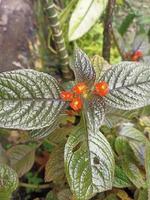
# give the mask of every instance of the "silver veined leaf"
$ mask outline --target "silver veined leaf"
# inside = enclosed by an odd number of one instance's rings
[[[0,127],[8,128],[23,129],[28,130],[33,129],[37,129],[52,125],[56,120],[62,110],[64,106],[64,102],[61,101],[59,96],[60,90],[57,81],[50,75],[32,70],[15,70],[17,71],[5,72],[0,74]]]
[[[106,71],[106,72],[101,79],[105,81],[109,84],[110,90],[109,94],[105,97],[104,98],[106,103],[115,108],[126,110],[130,110],[139,108],[150,104],[150,66],[141,63],[133,62],[120,62],[122,63],[113,66],[110,70]]]
[[[16,171],[19,177],[23,176],[26,173],[30,170],[34,163],[35,157],[35,148],[31,147],[27,145],[17,145],[15,146],[14,146],[7,151],[8,158],[10,159],[10,164],[12,168]]]
[[[69,40],[72,41],[77,39],[84,35],[96,22],[100,17],[105,9],[108,1],[106,0],[79,0],[75,9],[71,17],[69,24]]]
[[[94,69],[92,66],[92,65],[88,57],[82,50],[78,48],[78,49],[75,50],[75,53],[73,66],[72,68],[74,72],[75,76],[76,82],[85,82],[89,85],[94,83],[96,76]]]
[[[112,151],[110,146],[107,140],[99,130],[99,126],[100,126],[104,117],[103,114],[102,106],[100,106],[100,100],[97,98],[91,106],[92,99],[86,106],[85,104],[86,109],[86,113],[83,121],[87,123],[82,124],[73,131],[68,140],[65,147],[65,166],[67,178],[71,189],[74,195],[77,200],[87,200],[94,196],[96,193],[101,192],[108,190],[112,188],[112,183],[114,171],[114,160]]]
[[[51,134],[58,126],[58,121],[57,120],[52,124],[50,124],[52,125],[41,129],[29,131],[29,133],[28,133],[31,138],[35,140],[39,140],[44,138]]]
[[[8,166],[4,164],[0,164],[0,199],[3,200],[9,200],[10,197],[12,192],[18,187],[18,183],[19,183],[17,175],[15,171]]]

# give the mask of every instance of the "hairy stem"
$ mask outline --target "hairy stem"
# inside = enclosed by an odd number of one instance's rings
[[[110,62],[110,52],[111,48],[112,32],[112,21],[113,11],[115,6],[115,2],[117,1],[114,0],[108,0],[108,4],[106,10],[106,14],[104,24],[103,40],[103,50],[102,54],[105,60],[108,60],[106,61]]]
[[[61,69],[63,75],[65,79],[72,79],[73,75],[73,74],[70,68],[69,67],[69,58],[68,53],[66,48],[64,39],[60,24],[58,16],[54,3],[53,4],[52,0],[46,0],[47,4],[47,11],[48,15],[49,23],[52,33],[53,38],[56,48],[57,53],[59,57],[62,68]]]

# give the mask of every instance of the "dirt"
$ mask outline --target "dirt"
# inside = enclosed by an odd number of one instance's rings
[[[34,21],[33,6],[31,1],[29,0],[0,0],[0,72],[10,70],[16,69],[21,67],[25,68],[29,67],[30,63],[30,53],[29,49],[28,40],[33,40],[34,36]]]

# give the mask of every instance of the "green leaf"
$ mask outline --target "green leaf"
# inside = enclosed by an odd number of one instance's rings
[[[134,128],[133,124],[129,123],[124,123],[120,128],[119,135],[125,137],[128,141],[128,142],[136,157],[143,166],[144,164],[144,158],[145,146],[145,142],[146,144],[147,139],[142,132],[141,133],[138,129]]]
[[[4,164],[0,164],[0,199],[3,200],[9,200],[12,192],[18,187],[18,178],[16,172],[8,166]]]
[[[147,140],[146,144],[145,153],[145,163],[146,177],[147,187],[150,188],[150,144]]]
[[[63,108],[64,104],[59,97],[60,89],[59,89],[57,81],[50,75],[32,70],[15,70],[17,71],[5,72],[0,74],[0,127],[8,128],[23,129],[29,130],[32,129],[37,129],[52,125],[56,120]]]
[[[96,98],[88,102],[85,103],[85,114],[83,114],[84,124],[80,126],[76,127],[70,136],[65,147],[65,166],[67,178],[71,189],[75,196],[77,200],[87,200],[94,196],[96,193],[108,190],[112,188],[112,182],[114,171],[114,160],[112,151],[110,146],[107,140],[99,130],[99,128],[103,120],[104,116],[104,108],[102,100],[100,98]]]
[[[138,189],[141,188],[145,187],[145,183],[144,178],[138,167],[133,163],[132,163],[128,160],[126,159],[122,161],[122,167],[124,171],[124,172],[129,179]]]
[[[34,148],[27,145],[18,145],[14,146],[8,150],[7,154],[10,160],[11,167],[16,171],[19,177],[23,176],[24,174],[30,170],[34,163],[35,155],[35,150]]]
[[[9,164],[9,160],[6,154],[6,152],[4,148],[2,146],[0,142],[0,163],[5,164]]]
[[[130,110],[138,108],[143,107],[150,104],[150,67],[142,63],[132,62],[122,62],[119,64],[115,65],[109,70],[105,73],[101,80],[105,81],[109,84],[110,90],[109,94],[105,97],[104,97],[106,104],[107,104],[115,108],[126,110]]]
[[[115,168],[115,173],[114,177],[113,186],[119,188],[131,187],[132,185],[132,184],[129,179],[124,172],[122,168],[116,165]]]
[[[130,123],[125,123],[121,125],[120,128],[119,135],[122,136],[126,137],[128,140],[132,141],[136,141],[141,143],[145,143],[147,139],[143,133],[134,127],[134,125]]]
[[[105,60],[104,59],[104,58],[98,55],[95,55],[92,59],[91,61],[93,66],[96,73],[96,82],[99,82],[101,77],[104,73],[105,71],[111,68],[111,65]]]
[[[138,199],[136,200],[148,200],[149,198],[148,197],[148,193],[147,189],[141,189],[139,190]]]
[[[96,75],[94,70],[89,59],[85,53],[80,49],[76,49],[75,51],[74,62],[72,69],[73,69],[75,76],[76,81],[79,82],[85,82],[89,85],[94,83]]]
[[[106,0],[79,0],[75,9],[73,13],[72,14],[69,24],[69,41],[72,41],[77,39],[84,35],[96,22],[100,17],[105,9],[108,1]]]
[[[118,31],[121,35],[122,36],[126,33],[129,27],[132,23],[134,19],[136,16],[136,14],[134,13],[129,13],[122,22],[119,28],[118,27]]]

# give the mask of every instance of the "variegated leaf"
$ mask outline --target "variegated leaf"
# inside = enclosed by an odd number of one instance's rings
[[[50,75],[32,70],[15,70],[17,71],[5,72],[0,74],[0,127],[8,128],[23,129],[29,130],[32,129],[37,129],[52,125],[56,120],[63,108],[64,104],[59,98],[60,90],[57,81]]]
[[[105,73],[101,79],[105,81],[109,84],[110,90],[109,94],[105,97],[104,98],[107,104],[108,104],[113,107],[125,110],[130,110],[142,107],[150,104],[150,66],[145,65],[145,64],[134,62],[122,62],[119,64],[115,65],[109,70]]]
[[[108,190],[112,188],[112,182],[114,170],[114,163],[113,154],[110,146],[107,140],[99,130],[99,126],[100,126],[104,117],[103,112],[103,107],[101,104],[101,100],[97,98],[97,99],[93,100],[92,106],[91,103],[92,101],[86,105],[85,104],[86,110],[86,114],[84,117],[85,124],[76,128],[70,136],[66,145],[65,150],[65,165],[67,177],[72,191],[74,195],[77,200],[87,200],[94,196],[96,193]]]
[[[85,82],[89,85],[94,83],[96,76],[95,72],[88,57],[87,56],[81,49],[76,49],[75,51],[75,55],[73,67],[72,68],[74,72],[76,81],[79,82]]]
[[[16,172],[8,166],[4,164],[0,164],[0,199],[3,200],[9,200],[11,196],[11,194],[15,189],[16,191],[16,189],[18,185],[18,181],[19,183],[18,178]]]

